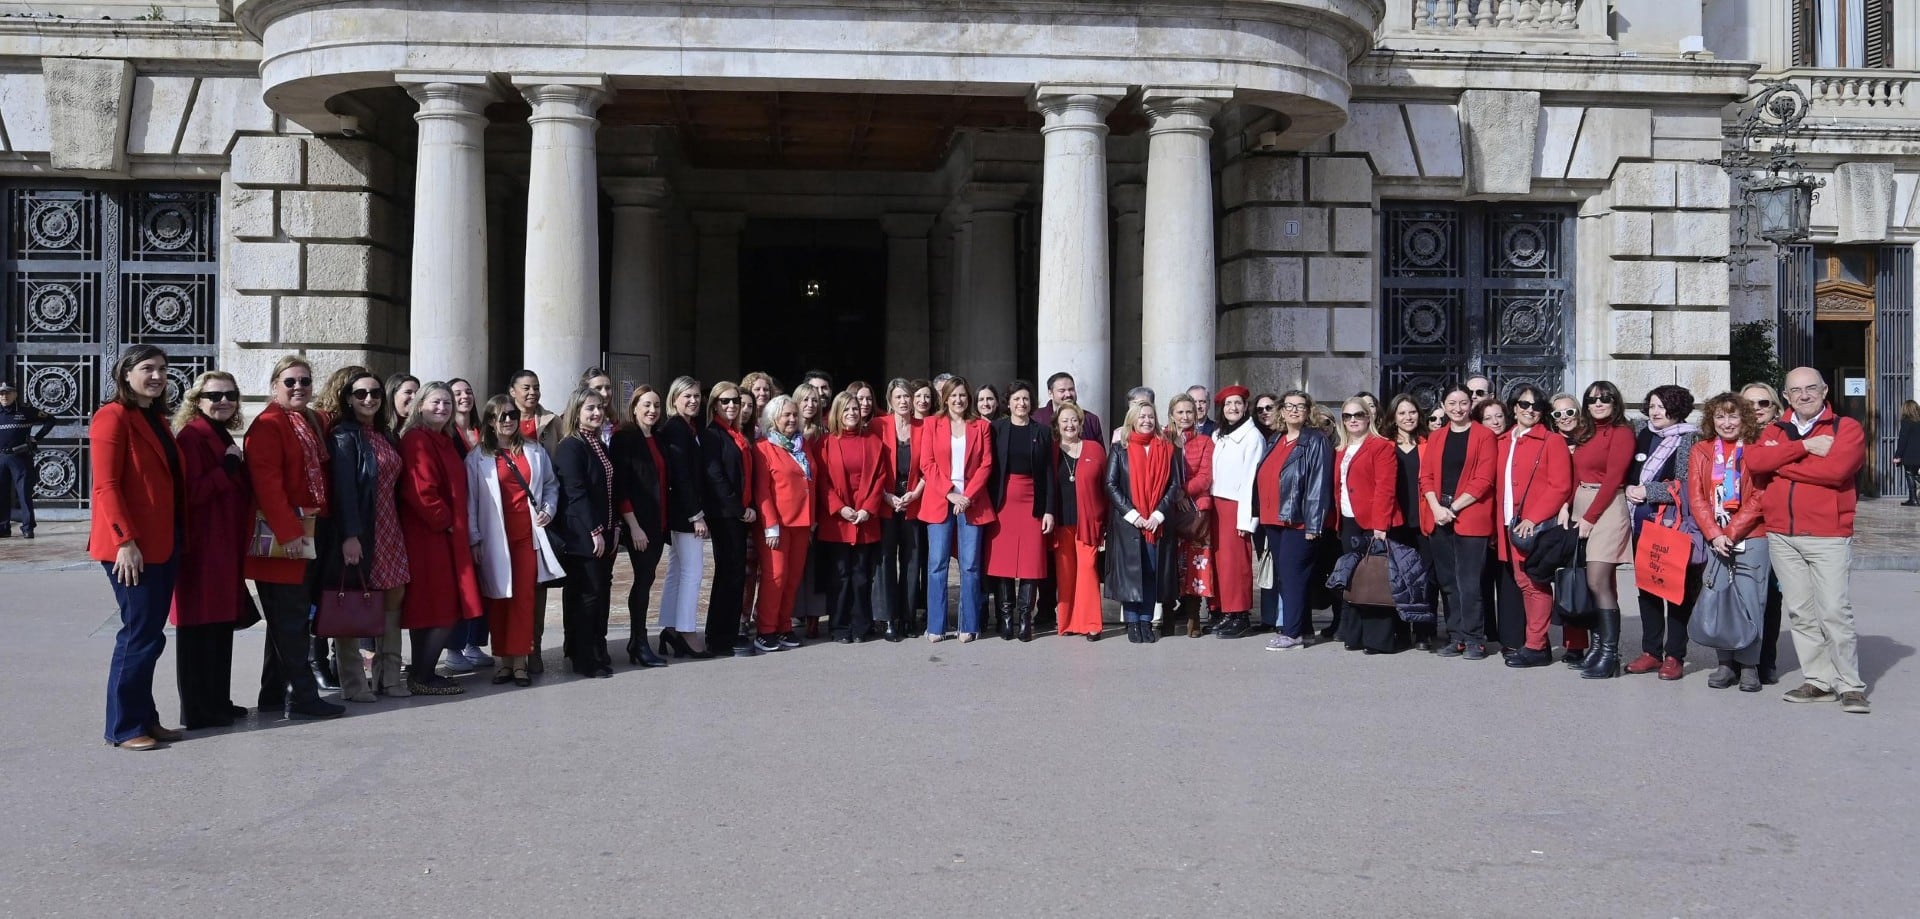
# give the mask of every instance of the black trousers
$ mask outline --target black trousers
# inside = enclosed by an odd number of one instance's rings
[[[1772,673],[1777,673],[1777,652],[1782,625],[1783,599],[1776,576],[1770,576],[1767,593],[1767,598],[1763,621],[1763,630],[1759,666]]]
[[[610,587],[614,558],[612,554],[600,558],[563,554],[559,557],[566,576],[562,592],[564,639],[564,649],[576,672],[587,673],[612,665],[606,643],[610,610]]]
[[[1343,598],[1336,602],[1338,637],[1349,647],[1355,646],[1378,653],[1392,653],[1406,647],[1409,642],[1409,629],[1395,608],[1348,604]],[[1361,528],[1353,518],[1342,517],[1340,531],[1342,546],[1352,546],[1355,539],[1370,538],[1371,534]]]
[[[306,584],[279,584],[255,581],[255,585],[266,627],[259,705],[264,712],[282,709],[289,702],[300,704],[319,700],[318,684],[311,669],[309,631],[310,592]]]
[[[176,628],[176,678],[181,707],[181,721],[189,728],[231,725],[231,692],[233,625],[229,623],[211,624]]]
[[[32,497],[36,481],[36,469],[27,455],[0,455],[0,529],[7,529],[17,519],[24,533],[34,531],[36,521]]]
[[[1687,651],[1688,629],[1692,610],[1701,588],[1704,565],[1693,565],[1688,568],[1684,603],[1674,604],[1643,590],[1638,592],[1644,652],[1659,658],[1670,657],[1684,659]]]
[[[708,649],[721,653],[729,651],[740,637],[740,623],[744,599],[744,586],[746,555],[746,525],[737,519],[717,519],[711,514],[707,519],[714,570],[705,634]]]
[[[825,551],[825,558],[831,572],[830,591],[830,630],[834,638],[851,637],[857,639],[869,632],[875,618],[872,586],[880,554],[880,545],[876,543],[855,545],[822,541],[815,546]]]
[[[1526,647],[1526,622],[1522,596],[1511,564],[1500,564],[1496,560],[1488,562],[1493,574],[1494,586],[1490,605],[1495,611],[1487,628],[1488,637],[1496,639],[1504,649],[1518,649]]]
[[[876,621],[897,620],[904,631],[911,631],[916,618],[916,609],[923,607],[925,524],[896,514],[882,521],[877,570],[877,587],[873,592],[873,611],[870,617]]]
[[[633,580],[627,601],[633,636],[643,637],[647,634],[646,621],[650,608],[650,592],[657,578],[658,568],[669,540],[668,535],[663,533],[662,538],[651,542],[645,551],[629,549],[627,553],[633,572]]]
[[[1484,601],[1482,593],[1483,573],[1487,562],[1489,537],[1458,536],[1451,526],[1436,526],[1431,536],[1432,560],[1440,586],[1447,599],[1447,631],[1450,640],[1456,643],[1484,643],[1486,639]]]

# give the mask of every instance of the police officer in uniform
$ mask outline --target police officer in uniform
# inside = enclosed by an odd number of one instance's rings
[[[31,493],[36,483],[32,456],[39,440],[47,436],[55,425],[54,417],[23,403],[13,384],[0,379],[0,538],[11,537],[13,520],[19,519],[23,538],[34,539],[35,520]]]

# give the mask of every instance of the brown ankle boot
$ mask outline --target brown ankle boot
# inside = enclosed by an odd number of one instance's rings
[[[1187,616],[1187,633],[1189,638],[1197,638],[1202,636],[1201,617],[1201,603],[1200,598],[1187,598],[1186,608]]]

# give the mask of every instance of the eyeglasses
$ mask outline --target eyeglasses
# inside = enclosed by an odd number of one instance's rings
[[[1769,399],[1758,399],[1756,400],[1748,400],[1748,405],[1753,408],[1758,409],[1769,409],[1773,407],[1773,402]]]
[[[1534,412],[1538,410],[1538,402],[1530,400],[1516,400],[1513,407],[1518,411],[1523,411]]]
[[[314,381],[311,376],[305,377],[288,377],[284,378],[279,382],[287,389],[310,387]]]
[[[1792,396],[1807,394],[1816,394],[1820,392],[1825,388],[1823,384],[1811,384],[1803,386],[1795,387],[1790,387],[1785,390],[1785,395]]]
[[[1364,420],[1369,416],[1364,412],[1342,412],[1341,417],[1345,421],[1360,420]]]
[[[1290,403],[1284,403],[1281,407],[1282,411],[1295,412],[1303,412],[1307,410],[1307,405],[1303,403]]]
[[[235,402],[239,401],[239,394],[235,391],[203,391],[200,395],[201,398],[208,401],[217,403],[230,401]]]
[[[1606,394],[1594,394],[1587,397],[1585,401],[1587,405],[1612,405],[1614,402],[1613,396]]]
[[[1550,412],[1551,416],[1556,419],[1571,419],[1577,416],[1577,409],[1560,409]]]

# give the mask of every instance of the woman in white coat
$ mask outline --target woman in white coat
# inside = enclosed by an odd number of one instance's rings
[[[538,443],[522,439],[519,412],[510,398],[499,394],[488,401],[481,417],[479,446],[464,458],[469,480],[469,516],[478,583],[485,603],[494,656],[500,664],[492,682],[531,685],[527,664],[533,649],[535,617],[544,613],[535,607],[536,585],[559,578],[563,571],[544,529],[557,507],[558,485],[549,456]]]
[[[1213,434],[1214,442],[1211,494],[1214,500],[1213,531],[1211,541],[1214,548],[1215,608],[1220,617],[1213,626],[1218,638],[1236,638],[1247,634],[1253,598],[1253,554],[1252,535],[1256,529],[1255,509],[1252,497],[1253,482],[1263,454],[1264,438],[1249,412],[1250,390],[1236,384],[1222,389],[1215,399],[1221,411],[1222,423]]]

